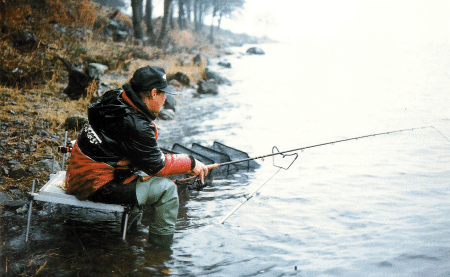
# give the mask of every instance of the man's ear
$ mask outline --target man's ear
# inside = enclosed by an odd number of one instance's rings
[[[157,94],[157,89],[155,88],[151,90],[151,98],[153,99]]]

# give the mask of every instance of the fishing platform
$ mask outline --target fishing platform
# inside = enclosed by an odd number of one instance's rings
[[[33,201],[50,202],[48,203],[68,205],[80,208],[85,208],[101,210],[112,212],[119,212],[123,214],[122,235],[122,239],[125,240],[126,236],[128,220],[131,208],[125,205],[108,204],[83,200],[79,200],[73,195],[67,194],[64,187],[66,171],[59,171],[55,174],[52,174],[49,181],[40,189],[36,192],[34,192],[35,185],[35,181],[33,181],[32,189],[30,195],[32,199],[29,206],[28,215],[26,237],[26,241],[28,241],[32,211],[33,207]]]
[[[108,204],[84,200],[78,200],[75,195],[66,194],[65,185],[66,171],[62,170],[50,175],[49,181],[35,193],[35,183],[39,181],[33,180],[32,188],[30,194],[30,202],[28,212],[26,236],[26,241],[28,241],[30,230],[31,219],[34,201],[46,202],[56,204],[68,205],[79,208],[95,209],[110,212],[117,212],[122,213],[122,222],[121,226],[122,232],[122,239],[125,240],[127,231],[128,220],[131,212],[131,207],[127,205],[112,204]],[[243,169],[248,170],[259,167],[259,164],[249,158],[247,153],[215,141],[211,147],[206,147],[195,143],[189,148],[178,144],[174,144],[171,150],[160,148],[165,153],[171,153],[176,154],[181,153],[190,154],[205,164],[222,163],[220,164],[227,165],[217,169],[213,169],[205,181],[205,185],[211,184],[213,180],[213,171],[215,176],[225,176],[236,172]],[[71,151],[76,141],[67,142],[67,132],[66,132],[64,146],[58,147],[58,151],[63,154],[60,168],[64,168],[65,155]],[[176,182],[180,193],[180,187],[187,187],[197,189],[193,182],[192,184],[181,184]],[[243,159],[243,162],[230,162],[234,159]],[[55,172],[52,167],[51,172]]]

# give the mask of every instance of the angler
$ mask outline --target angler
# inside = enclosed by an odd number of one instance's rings
[[[144,206],[151,207],[148,242],[158,247],[169,247],[172,242],[178,210],[178,198],[176,184],[165,177],[186,173],[198,176],[203,183],[209,171],[214,165],[207,166],[189,154],[164,154],[159,147],[157,142],[158,136],[157,128],[153,121],[165,102],[166,94],[174,94],[173,90],[167,85],[165,69],[155,66],[147,66],[136,70],[129,84],[125,84],[122,88],[106,92],[99,101],[88,107],[88,123],[83,129],[72,151],[72,157],[67,169],[66,180],[67,193],[75,195],[78,199],[111,204],[124,204],[133,206],[130,222],[131,228],[139,223]],[[138,170],[148,174],[152,178],[138,178]]]

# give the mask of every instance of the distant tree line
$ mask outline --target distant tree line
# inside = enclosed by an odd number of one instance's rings
[[[214,27],[220,30],[220,25],[224,17],[232,17],[233,12],[244,7],[245,0],[164,0],[164,11],[159,35],[155,33],[153,21],[153,0],[131,0],[133,28],[134,28],[134,35],[136,39],[142,39],[144,36],[144,31],[142,27],[142,22],[145,22],[146,31],[146,35],[155,45],[162,46],[168,34],[169,29],[175,29],[174,13],[177,11],[177,24],[179,29],[187,29],[188,22],[192,22],[194,26],[194,31],[201,32],[204,25],[204,20],[207,15],[211,15],[212,19],[209,36],[210,41],[214,43]],[[217,20],[217,26],[214,26],[214,20]],[[121,2],[121,0],[113,0]]]

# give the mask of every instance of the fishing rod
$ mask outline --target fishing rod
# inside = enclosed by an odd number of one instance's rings
[[[254,157],[233,161],[218,164],[217,163],[218,167],[244,162],[260,159],[262,159],[273,156],[278,155],[285,155],[286,153],[302,151],[306,149],[308,149],[322,146],[334,144],[343,142],[348,141],[377,136],[391,134],[401,132],[416,130],[418,129],[433,128],[437,130],[434,126],[425,126],[423,127],[411,128],[407,129],[403,129],[391,131],[372,134],[361,136],[355,137],[339,140],[323,143],[309,146],[278,152],[273,152],[270,154]]]
[[[277,147],[273,146],[272,153],[264,155],[233,161],[208,165],[207,166],[209,170],[238,163],[247,162],[254,160],[262,159],[278,155],[283,155],[283,157],[295,154],[286,154],[288,153],[302,151],[306,149],[314,148],[343,142],[371,137],[396,133],[416,130],[420,129],[433,128],[437,131],[446,139],[450,142],[450,140],[446,137],[438,130],[433,126],[422,126],[424,127],[409,128],[371,134],[344,139],[323,143],[308,146],[284,151],[279,151]],[[195,175],[187,178],[175,181],[176,184],[182,184],[185,182],[195,178],[194,183],[198,183],[199,176]],[[205,185],[197,184],[192,187],[200,191]],[[293,163],[297,157],[297,155],[288,167],[283,169],[287,170]]]
[[[450,140],[446,137],[433,126],[424,126],[426,127],[411,128],[379,133],[355,137],[329,142],[308,146],[279,152],[277,147],[274,146],[271,154],[250,158],[234,161],[223,163],[219,166],[229,165],[237,163],[249,161],[257,159],[261,159],[277,155],[283,155],[283,159],[287,156],[294,156],[294,158],[287,168],[276,165],[274,159],[274,166],[278,167],[278,170],[272,175],[262,184],[256,188],[253,192],[247,195],[244,195],[244,199],[238,204],[220,220],[216,224],[222,224],[235,212],[244,204],[252,198],[256,192],[272,179],[281,169],[287,170],[294,163],[298,156],[298,153],[286,154],[292,152],[302,151],[306,149],[328,145],[347,141],[360,139],[364,138],[401,132],[429,128],[433,128],[441,134],[445,139]]]

